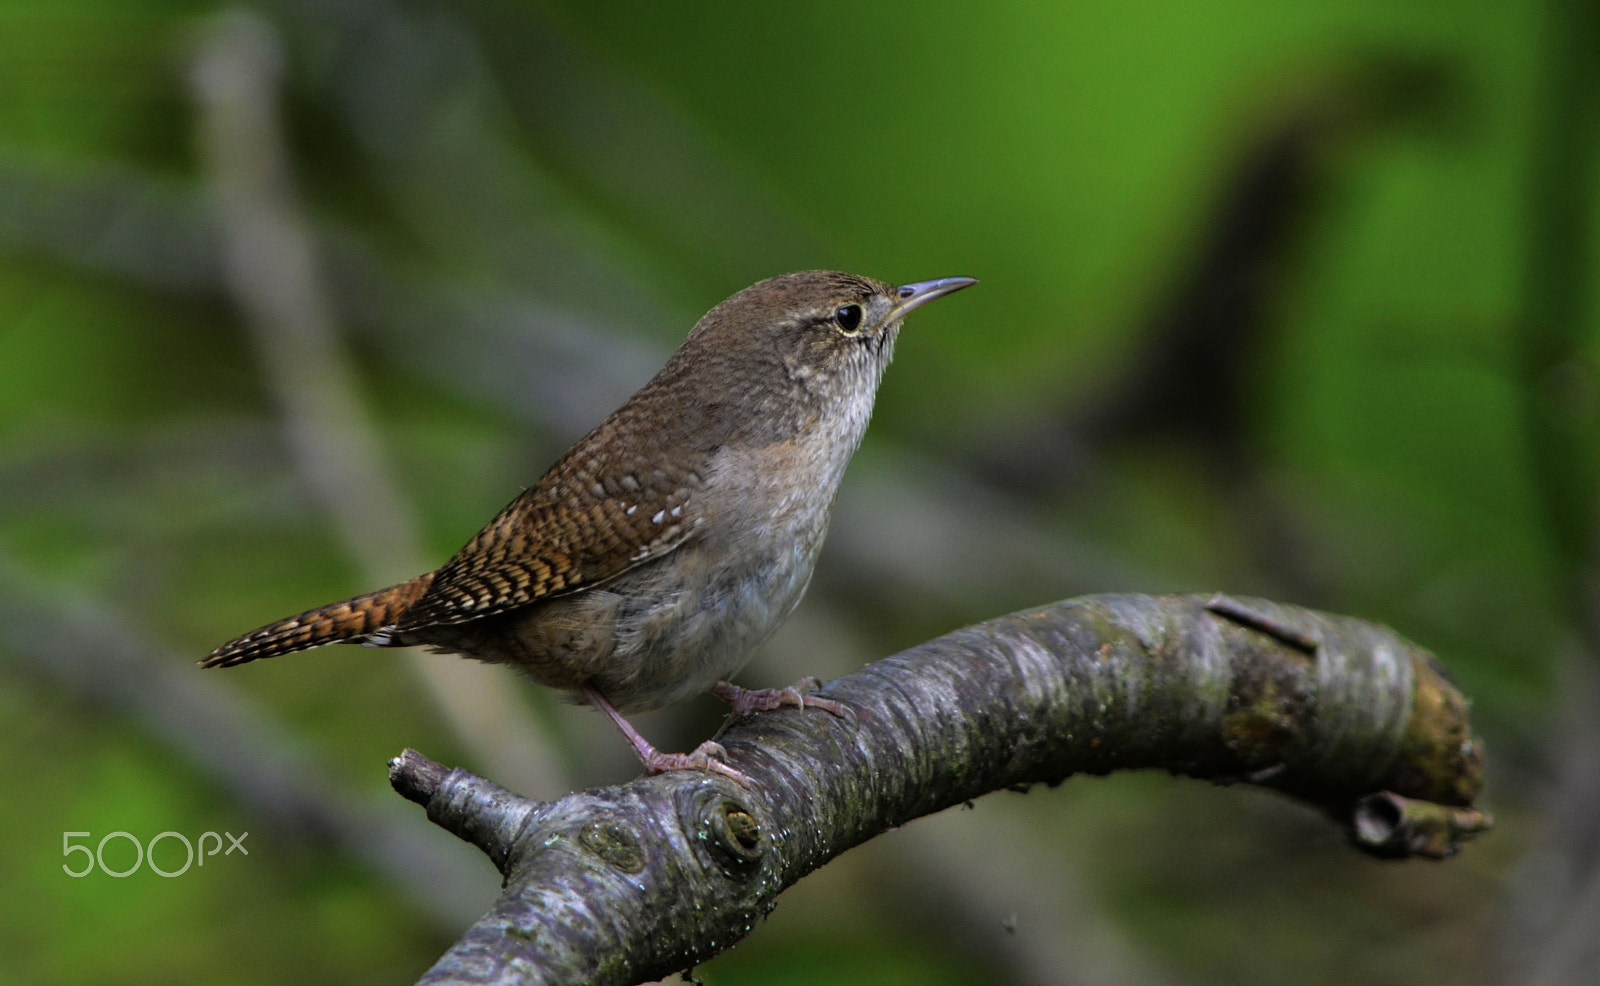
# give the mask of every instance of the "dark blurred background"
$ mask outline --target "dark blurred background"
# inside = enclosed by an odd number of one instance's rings
[[[794,268],[837,267],[899,282],[960,273],[983,284],[913,318],[844,491],[811,596],[740,680],[750,686],[835,674],[963,624],[1075,593],[1229,590],[1382,620],[1436,651],[1469,696],[1489,753],[1496,831],[1447,864],[1381,864],[1357,855],[1325,820],[1277,798],[1151,774],[1079,780],[922,820],[851,853],[795,887],[747,941],[699,971],[707,983],[1575,983],[1600,981],[1600,780],[1596,240],[1597,16],[1595,3],[1244,2],[736,3],[276,0],[229,8],[197,0],[0,0],[0,763],[0,981],[38,983],[410,982],[494,896],[497,874],[387,789],[384,761],[408,745],[540,797],[632,777],[637,767],[606,723],[498,670],[448,658],[344,647],[203,675],[193,662],[220,641],[279,616],[433,568],[654,370],[704,309],[755,280]],[[206,857],[180,875],[73,876],[89,847],[120,873],[162,832],[248,834],[242,852]],[[689,749],[715,727],[720,707],[708,700],[640,720],[663,748]],[[187,857],[174,835],[148,861],[175,872]]]

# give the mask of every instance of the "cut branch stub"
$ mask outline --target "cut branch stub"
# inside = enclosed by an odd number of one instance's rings
[[[855,710],[856,722],[795,709],[759,714],[737,723],[722,737],[732,764],[754,782],[749,789],[704,772],[681,771],[542,803],[528,801],[464,771],[447,771],[410,751],[390,764],[397,790],[428,806],[430,818],[485,850],[506,875],[505,894],[425,978],[424,982],[639,982],[704,961],[744,935],[783,889],[846,849],[909,820],[1002,789],[1121,769],[1158,768],[1223,783],[1245,782],[1273,788],[1325,810],[1345,825],[1357,846],[1379,855],[1444,856],[1490,823],[1470,807],[1482,783],[1481,746],[1469,736],[1465,701],[1442,676],[1432,656],[1381,626],[1258,600],[1194,597],[1095,596],[1018,613],[946,635],[831,682],[821,693]]]

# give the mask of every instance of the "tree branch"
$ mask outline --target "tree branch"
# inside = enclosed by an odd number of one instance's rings
[[[430,819],[485,851],[506,876],[503,896],[424,977],[423,983],[638,983],[705,961],[747,934],[784,889],[846,849],[915,818],[999,790],[1124,769],[1157,768],[1225,784],[1243,781],[1283,792],[1331,814],[1359,847],[1379,855],[1445,857],[1492,822],[1471,807],[1482,782],[1482,746],[1469,732],[1466,700],[1446,680],[1432,655],[1378,625],[1259,600],[1105,595],[1065,601],[958,630],[827,684],[822,693],[855,709],[857,721],[789,709],[742,720],[723,737],[731,762],[753,782],[747,790],[722,777],[686,770],[540,804],[408,750],[389,765],[396,790],[427,807]]]

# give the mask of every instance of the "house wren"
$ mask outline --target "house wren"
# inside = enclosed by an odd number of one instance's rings
[[[689,754],[658,753],[621,715],[660,708],[709,689],[742,712],[798,703],[846,713],[831,701],[802,697],[799,688],[749,691],[724,683],[794,608],[808,586],[843,472],[862,437],[904,316],[927,302],[975,283],[970,277],[952,277],[897,286],[845,273],[812,271],[771,278],[741,291],[706,313],[655,377],[573,447],[442,567],[399,584],[278,621],[224,644],[202,661],[203,667],[228,667],[335,642],[388,646],[419,645],[518,668],[540,684],[565,691],[607,713],[651,773],[689,767],[716,770],[742,780],[713,740]]]

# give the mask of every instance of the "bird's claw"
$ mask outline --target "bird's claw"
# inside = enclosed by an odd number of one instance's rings
[[[679,770],[693,769],[722,774],[744,787],[752,787],[752,782],[748,777],[726,763],[727,751],[720,743],[708,740],[689,753],[663,753],[655,750],[647,758],[642,758],[647,774],[654,775]]]
[[[784,689],[744,689],[726,682],[718,682],[711,690],[715,696],[729,703],[731,707],[730,720],[752,712],[770,711],[785,706],[793,706],[801,709],[816,708],[830,713],[854,725],[857,719],[854,710],[844,704],[810,693],[821,686],[821,680],[813,676],[805,678]]]

